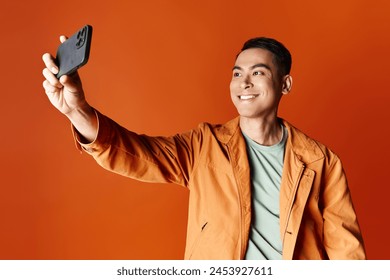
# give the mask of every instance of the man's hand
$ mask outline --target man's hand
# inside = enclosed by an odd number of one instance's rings
[[[55,63],[54,59],[49,53],[45,53],[42,58],[44,62],[46,67],[43,71],[43,76],[47,79],[43,82],[43,86],[48,97],[53,106],[57,108],[60,112],[66,115],[71,114],[75,109],[82,108],[86,105],[84,94],[82,87],[81,81],[77,72],[70,76],[63,76],[59,79],[57,79],[56,75],[59,71],[58,67]],[[66,37],[61,35],[60,39],[61,43],[66,42]]]
[[[80,78],[77,72],[71,75],[65,75],[57,79],[56,75],[59,70],[52,55],[45,53],[42,58],[46,67],[43,70],[43,75],[45,79],[43,86],[48,97],[53,106],[59,110],[60,112],[68,117],[79,132],[87,141],[93,141],[97,133],[97,122],[95,113],[93,109],[86,101]],[[61,35],[60,39],[61,43],[66,42],[66,37]]]

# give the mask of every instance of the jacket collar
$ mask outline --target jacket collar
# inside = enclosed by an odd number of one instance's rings
[[[292,149],[298,160],[306,164],[309,164],[318,160],[324,158],[324,153],[317,142],[312,139],[306,135],[298,129],[285,120],[279,119],[284,125],[287,129],[288,133],[287,147]],[[233,138],[238,137],[243,137],[239,125],[239,121],[240,117],[239,116],[222,125],[215,127],[215,135],[219,141],[225,144],[229,144]]]

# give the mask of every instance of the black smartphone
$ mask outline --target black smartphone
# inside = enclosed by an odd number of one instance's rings
[[[56,58],[56,62],[59,69],[57,76],[58,79],[63,75],[67,75],[71,74],[84,65],[88,62],[90,51],[92,35],[92,26],[86,25],[59,46],[57,51]]]

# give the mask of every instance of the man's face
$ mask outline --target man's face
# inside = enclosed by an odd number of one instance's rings
[[[232,79],[230,84],[231,98],[241,117],[252,118],[265,117],[276,114],[279,102],[282,95],[283,87],[283,78],[278,75],[278,70],[273,61],[273,54],[267,50],[259,48],[253,48],[242,51],[237,57],[233,71]]]

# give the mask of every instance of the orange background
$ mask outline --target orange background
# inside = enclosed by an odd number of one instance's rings
[[[235,56],[246,39],[256,36],[274,37],[285,43],[293,55],[294,89],[282,102],[279,114],[316,139],[322,141],[339,154],[344,164],[370,259],[389,259],[388,225],[390,188],[389,183],[389,126],[390,2],[357,0],[301,1],[214,1],[208,0],[186,1],[177,0],[147,1],[57,1],[3,1],[0,13],[1,105],[0,216],[0,259],[183,259],[186,228],[188,191],[180,186],[141,183],[104,171],[86,154],[81,155],[74,147],[68,120],[52,107],[44,94],[41,57],[44,52],[55,53],[61,34],[71,35],[84,24],[92,24],[94,31],[90,61],[80,72],[89,102],[102,112],[133,131],[154,135],[167,135],[191,129],[201,122],[222,123],[237,115],[229,95],[229,83]]]

